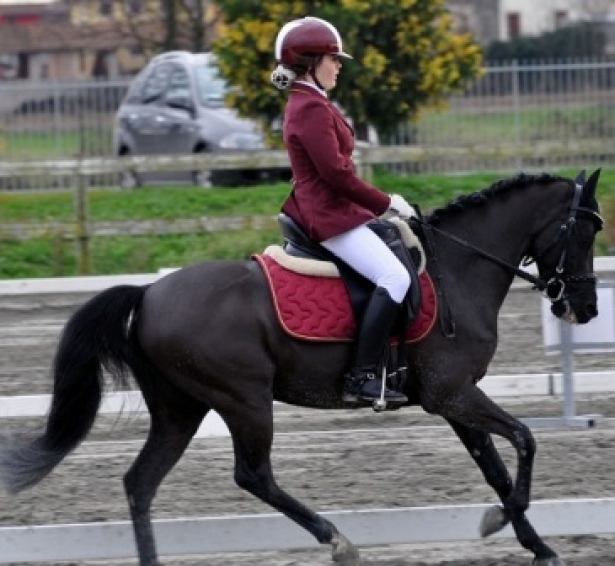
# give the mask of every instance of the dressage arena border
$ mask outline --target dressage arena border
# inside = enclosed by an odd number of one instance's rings
[[[557,396],[563,393],[562,373],[520,374],[486,376],[479,385],[492,398],[541,396]],[[20,417],[41,417],[47,415],[51,401],[51,395],[18,396],[0,397],[0,419]],[[143,411],[147,410],[140,391],[120,391],[105,394],[98,414],[116,414],[124,412]],[[615,371],[600,371],[598,372],[576,372],[574,376],[575,382],[575,392],[580,393],[615,393]],[[210,411],[194,437],[229,436],[229,431],[221,418],[215,411]],[[273,402],[278,407],[281,403]]]
[[[160,520],[153,521],[160,556],[189,556],[214,553],[264,551],[319,548],[319,544],[302,529],[281,514],[261,514],[217,517],[206,517]],[[480,521],[489,504],[472,504],[374,510],[336,511],[322,513],[358,546],[478,540]],[[0,563],[130,559],[136,556],[132,526],[129,521],[8,527],[0,527]],[[543,536],[577,536],[615,533],[615,498],[598,499],[548,500],[533,502],[527,515]],[[116,284],[149,284],[170,270],[162,270],[156,274],[82,277],[0,281],[0,296],[89,292],[97,292]],[[490,396],[558,395],[562,390],[561,374],[524,374],[503,376],[487,376],[481,385]],[[0,417],[43,416],[48,412],[50,395],[0,397]],[[100,412],[109,414],[129,410],[146,410],[139,391],[108,393],[104,398]],[[609,392],[615,390],[615,373],[610,372],[575,373],[575,389],[579,392]],[[228,430],[217,413],[209,413],[196,436],[228,436]],[[615,258],[596,258],[596,272],[615,272]],[[512,528],[508,526],[493,538],[514,538]]]
[[[152,283],[157,279],[178,268],[162,268],[157,273],[98,276],[93,276],[23,279],[14,279],[0,280],[0,296],[5,295],[49,294],[86,292],[99,292],[111,286],[123,284],[144,285]],[[615,274],[615,256],[599,256],[594,259],[594,266],[596,274]],[[531,265],[526,268],[529,273],[537,274],[535,266]],[[520,285],[527,286],[526,282]]]
[[[319,544],[301,528],[280,514],[226,516],[185,519],[154,520],[154,528],[160,556],[190,556],[217,553],[284,550],[318,548]],[[392,509],[325,512],[321,514],[331,521],[357,546],[476,540],[480,538],[478,526],[488,504],[474,504]],[[124,559],[135,557],[132,527],[128,521],[119,522],[0,528],[0,563],[81,560]],[[604,499],[548,500],[534,502],[528,512],[528,516],[542,536],[577,536],[615,533],[615,498]],[[513,538],[515,533],[508,526],[494,538]]]
[[[261,514],[155,520],[154,525],[160,556],[188,556],[230,552],[251,552],[317,548],[319,544],[302,529],[281,514]],[[489,504],[470,504],[375,510],[338,511],[322,513],[358,546],[480,540],[478,526]],[[129,521],[8,527],[0,527],[0,563],[129,559],[136,557],[132,525]],[[543,536],[569,536],[615,534],[615,498],[599,499],[547,500],[533,502],[527,514]],[[0,417],[42,416],[47,413],[51,397],[47,395],[0,398]],[[146,409],[139,391],[126,391],[108,394],[103,399],[100,412],[109,414],[121,411]],[[210,412],[196,435],[201,437],[228,436],[228,429],[217,413]],[[494,537],[513,538],[515,533],[508,527]],[[509,387],[501,390],[502,394],[519,394]],[[495,381],[514,376],[499,376]],[[536,376],[526,376],[536,382]]]

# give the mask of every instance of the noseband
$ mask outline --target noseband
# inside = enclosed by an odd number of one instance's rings
[[[554,303],[567,300],[572,297],[584,293],[582,292],[566,295],[566,284],[581,284],[585,283],[594,284],[598,281],[595,273],[579,275],[568,275],[564,273],[564,267],[568,252],[569,243],[573,229],[576,224],[578,212],[588,214],[597,225],[599,231],[603,227],[603,219],[598,213],[586,207],[579,206],[582,194],[583,186],[575,182],[575,188],[568,218],[561,226],[553,242],[535,258],[526,257],[522,264],[526,266],[536,262],[546,254],[553,246],[561,244],[561,251],[558,263],[555,269],[554,275],[546,280],[539,278],[540,284],[535,283],[535,287],[542,291],[544,296]]]

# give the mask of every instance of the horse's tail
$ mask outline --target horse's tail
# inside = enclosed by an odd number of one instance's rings
[[[103,368],[108,369],[116,383],[124,384],[129,368],[139,361],[139,353],[131,344],[130,335],[131,320],[142,301],[146,287],[124,285],[110,288],[92,298],[71,316],[63,330],[53,364],[54,385],[51,405],[44,434],[34,440],[22,441],[12,441],[0,449],[0,476],[8,491],[14,493],[35,485],[50,473],[86,436],[93,425],[101,403],[104,387]]]

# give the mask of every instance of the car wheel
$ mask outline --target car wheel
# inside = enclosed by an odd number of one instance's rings
[[[141,186],[141,181],[137,173],[131,170],[127,170],[120,173],[119,181],[119,185],[122,189],[129,190],[136,188]],[[129,157],[131,152],[126,150],[119,157]]]
[[[195,185],[202,188],[212,188],[211,171],[209,170],[199,170],[192,172],[192,180]],[[207,153],[206,148],[198,148],[194,153],[198,155]]]

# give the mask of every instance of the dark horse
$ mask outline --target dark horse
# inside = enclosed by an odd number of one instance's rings
[[[99,293],[74,313],[65,326],[54,361],[53,398],[45,430],[39,438],[16,441],[0,449],[0,476],[10,492],[17,492],[41,481],[85,438],[95,421],[104,388],[103,367],[123,386],[129,371],[141,390],[152,419],[146,443],[124,479],[141,566],[159,565],[150,515],[151,504],[159,485],[183,454],[206,414],[217,410],[229,428],[234,446],[236,483],[310,532],[320,543],[331,545],[333,560],[349,565],[360,564],[358,551],[334,525],[284,492],[274,480],[270,459],[273,437],[273,399],[286,403],[324,409],[340,409],[343,377],[352,357],[350,344],[309,342],[292,338],[280,328],[262,270],[255,261],[220,261],[197,264],[174,272],[147,286],[116,286]],[[411,403],[446,418],[502,502],[486,513],[481,528],[486,537],[510,522],[521,545],[534,554],[534,565],[560,566],[564,563],[541,539],[525,516],[529,506],[535,443],[529,428],[495,404],[478,386],[497,348],[499,311],[523,260],[535,260],[538,269],[537,286],[550,295],[553,314],[571,323],[586,323],[597,315],[596,279],[593,273],[593,244],[602,223],[595,194],[599,170],[586,181],[583,173],[575,180],[547,175],[520,175],[456,200],[424,217],[424,228],[433,241],[426,268],[446,294],[450,324],[437,324],[425,338],[408,348],[409,378],[404,389]],[[514,481],[491,440],[494,434],[509,440],[517,453],[518,467]]]

